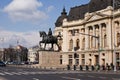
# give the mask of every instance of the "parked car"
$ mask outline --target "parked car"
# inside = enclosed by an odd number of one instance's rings
[[[0,67],[5,67],[6,65],[4,62],[0,61]]]

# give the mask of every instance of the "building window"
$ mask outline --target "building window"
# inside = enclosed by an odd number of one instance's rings
[[[92,59],[89,59],[89,65],[92,65]]]
[[[72,65],[72,59],[69,59],[69,65]]]
[[[81,58],[85,58],[85,54],[81,54]]]
[[[120,33],[117,33],[117,45],[119,48],[120,44]]]
[[[107,37],[108,36],[104,35],[104,47],[107,47]]]
[[[102,65],[105,65],[105,59],[102,59]]]
[[[75,64],[78,65],[79,65],[79,59],[76,59],[76,60]]]
[[[81,65],[85,65],[85,54],[81,54]]]
[[[76,42],[76,47],[79,48],[79,39],[77,39]]]
[[[83,38],[82,43],[82,48],[84,51],[85,47],[85,38]]]
[[[91,54],[88,55],[91,56]]]
[[[69,58],[72,58],[72,55],[69,55]]]
[[[93,37],[91,37],[91,44],[90,48],[93,48]]]
[[[73,47],[73,40],[71,39],[69,43],[69,50],[72,51]]]
[[[103,56],[105,56],[105,53],[102,53]]]
[[[82,59],[82,61],[81,65],[85,65],[85,59]]]
[[[62,64],[62,59],[60,59],[60,64]]]

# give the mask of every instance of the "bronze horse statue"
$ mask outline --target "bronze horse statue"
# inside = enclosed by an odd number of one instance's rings
[[[44,47],[43,50],[45,50],[46,46],[46,44],[51,44],[51,49],[50,47],[49,51],[53,51],[54,49],[53,50],[53,45],[56,44],[58,48],[58,52],[60,49],[60,48],[58,44],[58,41],[57,36],[54,36],[50,35],[52,36],[47,35],[45,31],[41,31],[39,32],[40,36],[41,38],[42,36],[42,39],[39,43],[41,50],[42,48],[41,47],[41,43],[44,43]]]

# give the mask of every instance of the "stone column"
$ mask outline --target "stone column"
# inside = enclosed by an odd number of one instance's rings
[[[95,48],[96,42],[95,43],[96,40],[93,36],[93,48]],[[93,35],[95,35],[95,26],[93,26]]]
[[[89,36],[87,35],[85,35],[85,50],[88,50],[89,45],[89,41],[88,40]],[[85,29],[85,34],[89,34],[88,33],[89,28],[87,26]]]
[[[67,52],[69,47],[69,42],[67,29],[65,27],[63,30],[63,35],[64,33],[63,38],[63,44],[62,48],[64,52]]]
[[[117,34],[116,29],[119,25],[116,23],[115,24],[115,44],[117,47]]]
[[[80,49],[83,49],[83,44],[82,46],[83,42],[82,44],[83,40],[83,35],[80,34]],[[82,29],[81,32],[82,33],[84,33]]]
[[[98,42],[99,42],[97,38],[95,38],[95,44],[96,42],[95,46],[96,44],[96,48],[98,48]],[[96,28],[96,35],[94,36],[98,36],[99,34],[99,28]]]
[[[102,46],[102,25],[99,25],[99,48],[103,47]]]
[[[73,47],[72,51],[74,51],[74,47],[76,47],[76,39],[74,35],[73,37]]]
[[[112,38],[113,40],[114,42],[114,37],[111,37],[113,36],[111,35],[115,33],[114,32],[113,28],[112,30],[112,20],[110,19],[109,18],[108,23],[106,27],[107,37],[107,44],[110,50],[111,48],[112,50]],[[112,31],[113,30],[113,32],[113,33],[112,32]]]

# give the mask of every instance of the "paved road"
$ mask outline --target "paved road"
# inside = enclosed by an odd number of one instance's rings
[[[66,71],[50,70],[44,70],[36,69],[26,68],[10,67],[2,67],[4,68],[0,68],[0,80],[120,80],[120,75],[119,73],[105,72],[88,72],[72,71]]]

